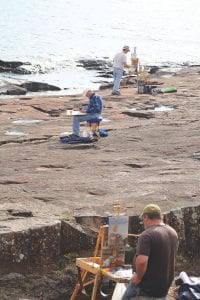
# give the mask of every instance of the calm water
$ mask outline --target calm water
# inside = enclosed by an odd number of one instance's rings
[[[81,58],[99,59],[105,57],[112,59],[116,51],[120,50],[123,45],[127,44],[132,48],[137,45],[140,61],[144,64],[181,63],[185,62],[200,64],[200,0],[194,0],[96,0],[0,0],[1,9],[0,18],[0,60],[15,60],[26,61],[36,64],[40,64],[45,74],[38,74],[22,76],[12,74],[13,78],[41,81],[56,85],[63,89],[60,94],[70,94],[80,92],[86,86],[97,88],[99,84],[93,82],[98,81],[95,71],[87,71],[76,66],[76,61]],[[10,76],[7,74],[0,74],[0,79]]]

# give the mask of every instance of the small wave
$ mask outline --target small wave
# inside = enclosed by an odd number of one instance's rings
[[[76,68],[76,62],[72,60],[68,60],[55,57],[47,57],[49,58],[42,57],[38,56],[40,57],[32,57],[30,63],[32,64],[29,66],[23,66],[27,69],[32,70],[32,73],[41,73],[43,74],[53,72],[59,72],[63,70],[68,70]]]

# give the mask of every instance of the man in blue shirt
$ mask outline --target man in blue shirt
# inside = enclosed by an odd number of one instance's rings
[[[80,122],[92,120],[91,119],[99,118],[101,117],[102,107],[103,106],[102,102],[102,98],[90,89],[85,89],[83,93],[84,97],[85,95],[89,100],[89,102],[86,109],[81,109],[80,113],[83,113],[79,115],[74,115],[73,118],[72,124],[73,132],[71,136],[74,137],[75,135],[75,137],[80,135]]]

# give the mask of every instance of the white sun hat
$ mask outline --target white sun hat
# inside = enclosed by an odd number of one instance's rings
[[[86,96],[86,94],[89,93],[87,92],[92,90],[90,88],[86,88],[85,90],[84,88],[83,95],[84,96]]]

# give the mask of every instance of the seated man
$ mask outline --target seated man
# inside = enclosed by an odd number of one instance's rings
[[[72,124],[73,132],[71,136],[71,137],[75,137],[80,135],[80,122],[87,121],[88,121],[95,118],[99,118],[102,111],[102,97],[96,94],[90,89],[85,89],[83,93],[84,96],[88,97],[89,101],[89,102],[86,109],[81,109],[81,113],[85,113],[84,114],[76,115],[73,116],[73,122]]]

